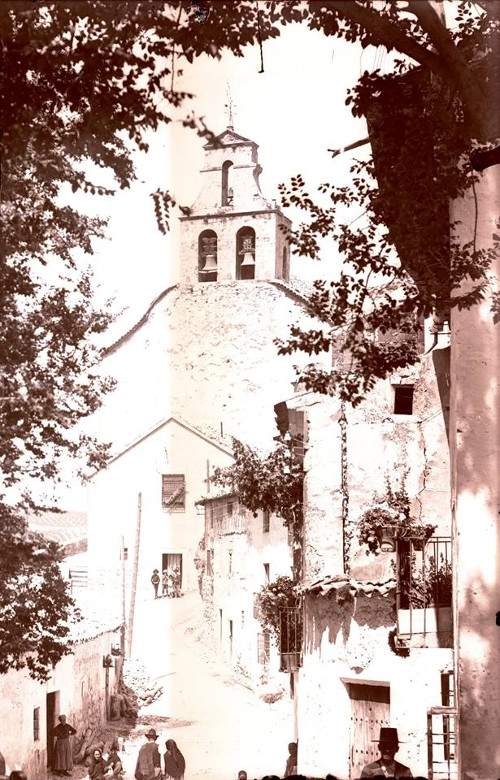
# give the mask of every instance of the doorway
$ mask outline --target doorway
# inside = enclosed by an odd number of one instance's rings
[[[178,569],[180,573],[180,589],[182,590],[183,569],[182,566],[182,554],[172,553],[163,553],[162,556],[162,564],[161,571],[172,568],[173,569]]]
[[[378,759],[380,755],[377,745],[381,726],[390,726],[390,687],[383,685],[361,684],[349,683],[348,687],[351,704],[350,753],[350,778],[360,778],[364,766]]]
[[[47,767],[52,767],[54,758],[54,749],[55,739],[51,734],[57,723],[57,718],[59,714],[59,698],[60,692],[56,691],[46,695],[46,739],[47,761]]]

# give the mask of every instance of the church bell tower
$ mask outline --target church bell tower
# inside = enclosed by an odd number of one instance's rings
[[[205,146],[205,165],[201,172],[202,187],[189,215],[180,218],[180,282],[186,284],[207,284],[216,282],[289,279],[289,250],[286,237],[290,222],[276,205],[266,200],[260,191],[259,178],[262,169],[258,163],[258,144],[238,134],[230,127]]]

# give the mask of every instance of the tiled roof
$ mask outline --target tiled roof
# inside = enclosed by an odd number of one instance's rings
[[[31,515],[28,519],[28,524],[31,531],[35,531],[40,533],[50,540],[55,541],[62,545],[70,544],[87,537],[87,516],[85,512],[68,511],[56,512],[45,511],[37,515]]]
[[[362,593],[370,597],[374,593],[385,596],[395,589],[397,585],[397,581],[395,577],[391,577],[384,580],[370,581],[365,581],[361,582],[354,579],[337,575],[329,576],[327,575],[309,584],[304,585],[301,589],[303,593],[313,593],[319,595],[325,595],[331,591],[337,590],[348,585],[352,596]]]

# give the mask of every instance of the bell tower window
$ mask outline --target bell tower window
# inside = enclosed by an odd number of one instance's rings
[[[239,230],[237,234],[236,247],[236,279],[241,280],[249,280],[255,278],[255,231],[251,227],[246,227]]]
[[[222,170],[222,185],[221,202],[222,206],[228,206],[233,205],[233,190],[231,186],[231,169],[233,165],[232,161],[227,161],[223,163]]]
[[[198,281],[205,282],[217,281],[217,234],[212,230],[205,230],[199,235],[198,250]]]

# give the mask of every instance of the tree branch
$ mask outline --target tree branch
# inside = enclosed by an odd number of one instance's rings
[[[409,57],[425,67],[445,77],[449,76],[448,70],[438,55],[418,43],[395,24],[381,15],[379,11],[360,5],[356,2],[346,2],[342,0],[329,0],[323,4],[333,10],[341,17],[359,25],[369,34],[373,45],[384,45],[388,50],[395,49]],[[427,0],[419,0],[423,5],[427,5]]]
[[[422,28],[433,42],[447,71],[447,80],[456,86],[462,100],[471,128],[481,136],[485,102],[477,80],[472,73],[466,60],[459,49],[455,44],[451,35],[440,19],[435,10],[429,2],[420,0],[409,0],[408,5],[409,10],[416,16]]]

